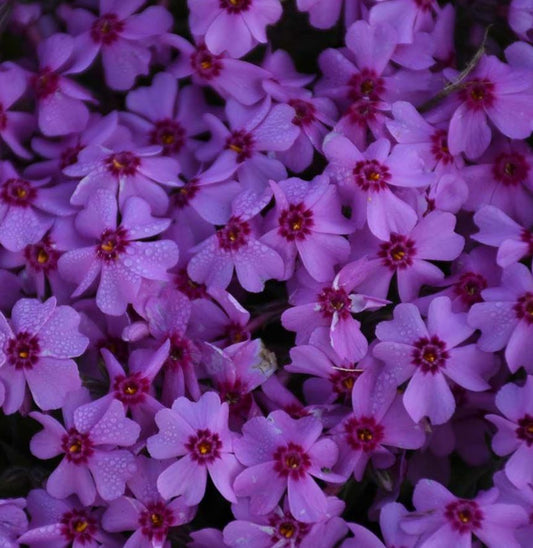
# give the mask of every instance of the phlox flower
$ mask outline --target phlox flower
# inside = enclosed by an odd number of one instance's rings
[[[484,301],[473,305],[468,316],[468,324],[482,332],[478,342],[479,348],[486,352],[493,352],[505,348],[505,358],[511,372],[516,372],[522,365],[531,373],[533,366],[531,359],[533,348],[533,277],[530,270],[522,264],[516,263],[503,270],[501,286],[484,289],[481,294]]]
[[[234,269],[241,286],[248,291],[255,292],[261,292],[267,279],[281,279],[284,271],[283,260],[275,250],[260,241],[256,226],[258,213],[269,203],[271,194],[267,192],[260,197],[253,192],[245,191],[234,200],[232,208],[232,214],[225,226],[197,246],[194,254],[188,263],[187,270],[189,275],[195,282],[204,283],[209,287],[219,287],[224,289],[229,285]]]
[[[425,441],[425,434],[422,427],[414,423],[407,413],[403,405],[401,395],[397,393],[396,386],[388,378],[381,379],[373,373],[365,372],[355,381],[352,392],[352,411],[331,432],[339,448],[339,458],[334,470],[344,476],[353,475],[357,481],[361,481],[368,462],[371,460],[375,468],[389,468],[395,461],[395,455],[386,447],[399,447],[405,449],[419,449]]]
[[[62,5],[61,16],[66,22],[70,32],[74,35],[83,48],[90,63],[101,53],[104,70],[105,80],[108,86],[116,90],[126,90],[132,87],[137,76],[148,74],[151,57],[150,42],[155,40],[172,26],[172,18],[169,12],[161,6],[151,6],[139,13],[135,13],[144,4],[144,0],[123,0],[119,1],[99,0],[99,17],[84,9],[73,9]]]
[[[319,176],[309,183],[297,178],[292,178],[271,184],[276,203],[274,227],[260,239],[277,251],[284,260],[285,266],[284,280],[290,278],[294,273],[296,258],[299,257],[305,269],[316,281],[323,282],[332,278],[334,274],[334,266],[345,261],[349,253],[349,242],[340,235],[351,232],[351,225],[341,212],[341,204],[335,186],[329,184],[329,179],[325,176]]]
[[[448,144],[450,152],[454,155],[464,152],[468,159],[476,159],[487,149],[491,141],[492,131],[487,121],[490,120],[502,134],[512,139],[523,139],[528,137],[533,129],[533,89],[530,70],[511,67],[493,56],[484,55],[475,68],[462,85],[458,95],[450,100],[457,106],[451,118],[448,133]]]
[[[174,265],[178,258],[178,249],[174,242],[167,240],[144,242],[138,240],[155,236],[167,228],[170,224],[170,220],[151,217],[149,205],[142,199],[135,197],[129,198],[122,209],[121,222],[117,222],[118,209],[115,197],[108,190],[98,189],[90,199],[86,208],[77,215],[75,223],[80,234],[93,244],[66,252],[59,258],[58,265],[61,276],[78,284],[73,296],[78,296],[87,291],[100,274],[100,280],[96,296],[96,304],[105,314],[120,315],[124,313],[128,304],[135,301],[139,292],[142,279],[164,280],[168,279],[167,269]]]
[[[412,498],[417,511],[404,517],[400,525],[406,533],[420,535],[418,545],[423,546],[437,543],[443,546],[460,546],[466,548],[472,547],[472,534],[491,548],[498,548],[502,546],[518,548],[519,544],[514,537],[515,530],[527,521],[527,515],[519,505],[497,503],[499,493],[496,487],[478,494],[475,499],[463,499],[457,497],[436,481],[424,479],[417,483]]]
[[[182,495],[184,503],[191,506],[198,504],[204,497],[208,473],[221,496],[232,502],[237,502],[232,485],[240,467],[233,453],[233,437],[228,428],[228,404],[220,402],[219,396],[214,392],[205,392],[197,402],[193,402],[183,397],[177,398],[170,409],[164,409],[158,412],[155,419],[159,433],[147,439],[147,446],[151,456],[158,459],[167,459],[178,457],[177,461],[171,464],[157,478],[157,488],[162,497],[166,499]]]
[[[133,531],[133,533],[123,545],[124,548],[151,548],[157,546],[163,547],[166,543],[169,529],[189,522],[194,516],[195,508],[185,505],[182,496],[166,503],[157,490],[156,485],[157,478],[166,465],[162,462],[139,455],[136,460],[138,473],[128,481],[128,487],[133,496],[123,496],[110,502],[102,518],[102,525],[105,530],[111,532]]]
[[[256,417],[249,420],[242,428],[243,437],[234,443],[236,457],[247,468],[237,476],[234,485],[236,495],[240,497],[250,497],[250,511],[255,514],[267,514],[273,510],[283,495],[287,490],[289,510],[294,518],[305,523],[312,523],[325,519],[328,511],[328,499],[312,477],[340,484],[344,478],[330,471],[337,459],[338,448],[332,440],[321,437],[322,425],[317,418],[310,416],[295,420],[281,410],[275,410],[266,417]]]
[[[88,339],[79,332],[80,315],[69,306],[56,306],[56,299],[52,297],[43,303],[35,299],[20,299],[12,309],[10,322],[0,312],[0,377],[6,388],[6,395],[3,407],[5,413],[10,414],[16,412],[23,404],[27,385],[36,404],[42,410],[56,409],[62,406],[68,393],[81,387],[81,381],[76,364],[72,358],[80,356],[87,348]]]
[[[31,548],[45,546],[52,546],[60,548],[88,546],[95,547],[119,548],[123,545],[120,539],[103,531],[100,522],[101,511],[84,507],[73,497],[65,498],[54,498],[42,489],[34,489],[29,494],[27,500],[27,508],[31,518],[28,530],[17,540]]]
[[[409,231],[416,225],[417,215],[413,208],[395,194],[390,186],[412,188],[430,186],[435,176],[428,171],[420,157],[414,149],[407,152],[397,147],[391,148],[391,143],[386,139],[379,139],[371,144],[364,153],[360,152],[354,144],[344,136],[330,134],[324,144],[324,153],[330,162],[329,171],[338,182],[342,192],[352,201],[352,218],[358,229],[366,223],[373,234],[380,239],[387,240],[392,232],[403,234]]]
[[[380,342],[373,349],[374,356],[385,362],[385,371],[395,379],[398,385],[410,380],[403,396],[404,405],[411,418],[418,423],[425,415],[435,424],[441,424],[449,420],[455,410],[456,404],[450,387],[446,379],[448,377],[458,385],[473,391],[482,391],[490,388],[485,378],[493,372],[493,357],[479,350],[475,344],[457,346],[470,337],[475,329],[466,324],[466,313],[452,313],[449,297],[437,297],[429,304],[427,326],[422,319],[418,309],[414,304],[403,303],[394,307],[394,320],[379,323],[376,328],[376,335]]]
[[[97,406],[86,404],[87,399],[73,393],[73,397],[63,409],[64,425],[51,416],[36,412],[31,413],[31,417],[40,423],[44,429],[33,436],[30,445],[31,452],[40,459],[49,459],[63,454],[61,462],[48,478],[46,486],[47,492],[54,497],[63,498],[75,493],[84,505],[90,505],[94,503],[97,494],[107,501],[115,499],[124,493],[126,481],[136,473],[135,458],[131,452],[119,447],[129,447],[137,441],[141,427],[131,419],[126,418],[124,405],[116,399]]]
[[[188,5],[190,12],[190,26],[192,34],[203,38],[209,50],[217,55],[226,51],[233,57],[242,57],[258,43],[267,43],[266,26],[274,23],[281,17],[282,11],[280,0],[188,0]]]
[[[532,464],[533,448],[533,377],[528,374],[525,384],[521,386],[511,383],[504,385],[497,393],[495,402],[498,410],[504,415],[488,414],[485,418],[495,425],[498,430],[492,440],[492,446],[495,453],[500,456],[510,455],[505,463],[505,474],[512,483],[520,489],[524,489],[533,482],[533,468]]]

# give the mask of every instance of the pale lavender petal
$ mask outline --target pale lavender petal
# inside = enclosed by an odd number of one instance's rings
[[[219,458],[215,459],[212,463],[208,463],[207,466],[210,476],[215,486],[225,499],[231,502],[237,502],[237,500],[232,486],[236,476],[242,469],[234,455],[226,453],[222,453]]]
[[[109,444],[123,446],[128,446],[132,445],[136,442],[140,432],[140,427],[137,423],[126,417],[124,405],[120,401],[113,399],[104,415],[93,427],[90,432],[91,438],[94,443],[102,445]]]
[[[205,493],[207,477],[207,471],[204,465],[195,462],[187,455],[168,467],[166,470],[162,472],[157,481],[157,486],[160,493],[165,499],[172,498],[179,495],[183,495],[183,499],[188,505],[192,506],[198,504],[202,499]]]
[[[440,373],[424,373],[418,369],[414,374],[404,394],[403,400],[406,410],[415,422],[419,422],[423,417],[427,416],[433,424],[442,424],[449,420],[455,409],[455,401],[450,388],[447,383],[444,376]]]
[[[405,344],[414,342],[418,339],[424,337],[428,337],[428,332],[424,323],[421,318],[419,310],[415,305],[407,303],[403,303],[396,306],[394,310],[394,321],[380,322],[376,328],[376,334],[377,338],[383,341],[391,341]]]
[[[96,490],[92,476],[88,469],[82,465],[78,466],[73,463],[68,462],[65,457],[49,477],[46,486],[47,491],[53,496],[60,499],[65,498],[72,494],[76,494],[83,505],[89,505],[94,502],[96,495]]]
[[[113,451],[95,451],[88,465],[93,476],[98,493],[103,499],[107,501],[115,499],[124,494],[127,480],[135,474],[136,470],[135,458],[130,452],[123,450],[115,450]]]
[[[288,483],[288,500],[291,513],[300,521],[310,523],[321,521],[326,515],[327,506],[326,497],[324,493],[312,478],[306,474],[303,478],[295,479],[289,476]]]
[[[67,394],[80,388],[81,386],[81,380],[76,363],[72,360],[68,359],[59,359],[42,357],[32,368],[25,369],[25,374],[27,382],[35,404],[42,410],[57,409],[63,406]]]
[[[251,496],[250,508],[253,513],[260,514],[265,514],[273,510],[281,498],[285,490],[287,484],[287,480],[281,477],[274,472],[274,462],[264,462],[264,463],[248,468],[239,474],[236,479],[233,486],[237,497]]]

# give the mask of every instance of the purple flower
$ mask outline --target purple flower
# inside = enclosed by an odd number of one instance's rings
[[[294,108],[286,104],[279,104],[272,106],[269,98],[251,107],[245,107],[233,100],[227,100],[226,111],[231,131],[218,118],[210,114],[204,115],[213,137],[209,143],[204,147],[203,153],[206,157],[219,155],[222,149],[229,151],[237,168],[238,180],[245,189],[250,189],[258,193],[263,192],[270,178],[277,181],[286,177],[286,170],[282,163],[263,152],[276,152],[288,150],[294,143],[300,132],[298,126],[293,123],[296,114]]]
[[[503,268],[515,263],[526,257],[533,255],[533,232],[517,223],[502,211],[494,206],[484,206],[478,210],[474,216],[474,220],[480,231],[472,236],[472,238],[486,245],[498,247],[498,251],[496,259],[497,264]]]
[[[15,499],[0,499],[0,541],[4,548],[17,548],[19,545],[18,538],[28,529],[28,520],[24,510],[26,503],[25,499],[21,498]]]
[[[73,211],[68,205],[68,192],[61,186],[42,188],[49,180],[31,181],[21,178],[9,162],[1,162],[0,167],[0,243],[10,251],[20,251],[29,244],[35,244],[42,238],[53,223],[53,215],[66,215]]]
[[[273,248],[283,257],[285,264],[284,280],[290,278],[294,272],[296,257],[299,256],[307,272],[317,281],[323,282],[332,278],[334,274],[334,265],[345,261],[349,253],[349,243],[340,235],[351,232],[350,224],[341,212],[341,204],[334,186],[329,184],[329,179],[325,176],[319,176],[310,183],[293,177],[275,184],[272,180],[271,185],[276,202],[277,226],[262,237],[261,241]]]
[[[156,414],[156,422],[159,428],[159,433],[147,439],[147,447],[152,457],[160,459],[180,458],[164,470],[158,477],[157,486],[160,494],[166,499],[181,495],[186,504],[191,506],[199,503],[204,496],[208,472],[218,491],[229,501],[236,502],[232,483],[240,467],[233,453],[233,437],[228,428],[228,404],[220,402],[219,396],[214,392],[207,392],[195,403],[183,397],[176,399],[171,409],[163,409]]]
[[[253,514],[267,514],[274,509],[286,490],[288,495],[288,504],[291,514],[297,519],[305,523],[312,523],[324,519],[327,515],[328,508],[327,498],[312,477],[336,483],[344,482],[344,478],[330,471],[337,459],[338,448],[331,439],[321,438],[322,426],[319,420],[311,416],[295,420],[281,410],[277,410],[264,417],[251,418],[242,428],[243,437],[235,442],[235,453],[240,462],[247,468],[236,477],[234,488],[237,496],[250,497],[250,508]]]
[[[525,383],[522,387],[512,383],[504,385],[497,393],[495,402],[498,409],[504,417],[493,414],[487,415],[486,419],[493,423],[498,429],[492,440],[492,446],[495,453],[500,456],[510,455],[505,464],[505,474],[516,487],[523,489],[533,482],[533,468],[532,464],[533,448],[533,377],[528,375]]]
[[[461,172],[469,188],[469,194],[464,206],[467,211],[476,211],[482,206],[487,204],[497,207],[520,222],[526,224],[530,222],[533,200],[531,193],[533,186],[533,155],[529,146],[524,142],[501,138],[495,140],[485,154],[478,159],[476,164],[464,167]]]
[[[22,543],[30,547],[51,546],[59,548],[88,546],[92,547],[118,548],[124,545],[119,540],[104,532],[100,525],[100,511],[82,507],[73,497],[61,500],[51,496],[45,491],[41,489],[34,489],[29,494],[27,500],[28,511],[31,517],[29,530],[17,539]]]
[[[182,496],[167,503],[162,498],[156,489],[156,479],[165,466],[162,462],[140,455],[136,460],[138,473],[128,481],[128,487],[134,496],[124,496],[110,502],[109,506],[102,517],[102,525],[105,530],[111,532],[134,531],[124,544],[124,548],[146,548],[154,546],[163,546],[167,540],[169,529],[188,522],[194,517],[195,509],[185,505]]]
[[[60,463],[48,478],[46,488],[49,494],[58,498],[64,498],[75,493],[84,505],[93,505],[97,494],[107,501],[116,499],[124,493],[126,481],[136,473],[135,458],[129,451],[117,447],[129,447],[137,441],[140,431],[140,426],[130,419],[126,418],[123,404],[119,401],[103,402],[99,406],[83,404],[73,409],[72,402],[78,395],[73,393],[73,398],[63,410],[65,426],[51,416],[36,412],[30,415],[45,428],[33,436],[30,445],[31,452],[40,459],[49,459],[60,455],[64,455]]]
[[[26,82],[23,72],[16,67],[8,65],[0,68],[0,137],[15,154],[28,160],[31,156],[27,149],[22,145],[21,141],[30,135],[35,127],[35,117],[29,113],[13,111],[9,110],[15,102],[16,103],[26,90]]]
[[[528,137],[533,129],[533,96],[533,88],[531,82],[531,72],[524,69],[513,68],[500,61],[494,56],[483,56],[474,70],[462,84],[462,88],[457,97],[453,99],[456,109],[451,118],[448,135],[448,144],[451,154],[456,155],[463,151],[469,159],[476,159],[486,150],[490,143],[492,134],[487,118],[506,136],[513,139],[523,139]]]
[[[70,176],[81,178],[71,197],[71,204],[85,206],[97,190],[104,189],[118,195],[119,204],[122,209],[127,198],[134,196],[145,200],[156,214],[164,214],[168,207],[168,196],[160,184],[173,187],[178,185],[177,178],[181,167],[174,158],[158,156],[161,150],[159,146],[151,146],[140,148],[133,146],[125,146],[121,143],[116,151],[100,145],[89,145],[79,153],[76,163],[65,168],[64,173]]]
[[[225,98],[231,97],[244,105],[251,105],[264,98],[266,94],[262,86],[263,81],[270,76],[269,72],[251,63],[231,58],[226,55],[216,55],[210,52],[203,43],[194,46],[182,37],[170,34],[163,37],[165,43],[179,50],[180,54],[177,60],[169,69],[178,79],[190,76],[195,84],[211,87]]]
[[[511,265],[503,271],[501,286],[483,290],[481,294],[485,302],[473,304],[468,316],[468,324],[474,328],[481,330],[481,335],[478,341],[479,348],[486,352],[493,352],[505,348],[505,357],[510,371],[515,373],[522,365],[530,372],[533,366],[530,358],[533,351],[533,276],[527,267],[519,263]]]
[[[385,139],[379,139],[370,145],[363,155],[350,140],[340,135],[331,134],[324,144],[324,152],[330,163],[331,172],[338,181],[341,188],[352,201],[352,218],[358,228],[362,227],[366,221],[371,232],[380,239],[387,240],[392,232],[405,234],[413,228],[417,220],[417,213],[393,192],[390,186],[413,188],[427,186],[433,181],[434,175],[428,172],[415,150],[410,150],[409,154],[395,146],[391,151],[391,143]]]
[[[258,292],[262,291],[265,281],[272,278],[281,279],[283,275],[284,267],[282,259],[279,254],[270,247],[262,243],[258,238],[255,218],[270,200],[270,192],[265,193],[261,198],[252,192],[246,191],[237,196],[233,203],[233,213],[226,225],[206,240],[198,245],[195,253],[189,262],[187,269],[188,274],[195,282],[204,283],[209,287],[215,287],[226,288],[230,283],[234,268],[238,279],[243,288],[252,292]]]
[[[285,497],[282,507],[278,506],[271,512],[265,515],[258,515],[251,512],[247,499],[240,499],[238,503],[232,506],[232,510],[237,520],[229,523],[224,529],[224,541],[227,546],[234,548],[247,545],[256,548],[270,548],[274,546],[278,548],[311,548],[316,545],[325,548],[332,548],[339,539],[336,534],[339,529],[335,519],[342,511],[345,503],[333,497],[327,497],[327,515],[324,521],[312,524],[301,521],[292,516],[289,510],[287,497]]]
[[[459,255],[464,245],[464,238],[453,231],[456,221],[456,217],[447,212],[433,211],[419,220],[412,230],[405,232],[391,232],[390,236],[379,244],[375,239],[364,238],[364,233],[359,232],[354,235],[353,240],[358,252],[370,256],[368,262],[368,275],[358,288],[361,292],[383,298],[388,295],[391,278],[396,275],[399,296],[402,302],[413,301],[418,295],[422,285],[435,285],[445,278],[443,272],[428,260],[451,261]]]
[[[435,481],[425,479],[417,483],[413,496],[416,512],[405,517],[400,524],[406,533],[421,535],[418,542],[421,547],[431,545],[471,547],[473,534],[490,548],[507,547],[519,548],[519,544],[514,537],[515,529],[527,522],[527,516],[521,507],[517,505],[497,503],[499,493],[496,488],[478,494],[474,500],[457,498],[444,487]]]
[[[83,71],[91,61],[85,57],[85,52],[80,48],[75,39],[66,34],[54,34],[39,44],[38,48],[39,62],[39,71],[31,77],[30,83],[35,93],[38,107],[38,122],[40,130],[47,136],[65,135],[69,133],[80,132],[85,128],[89,119],[89,111],[83,101],[93,101],[91,94],[79,85],[64,76]]]
[[[283,325],[286,329],[297,332],[296,342],[300,344],[307,341],[315,329],[324,326],[328,326],[331,345],[341,358],[351,361],[357,361],[365,355],[369,344],[360,329],[360,322],[353,318],[352,314],[384,306],[388,301],[354,292],[368,274],[366,261],[360,260],[345,265],[335,277],[331,284],[319,284],[312,280],[306,284],[309,288],[301,287],[290,300],[297,305],[283,312],[281,319]]]
[[[280,17],[282,13],[282,7],[279,0],[187,0],[190,12],[190,24],[192,35],[203,37],[210,51],[217,54],[227,51],[231,57],[241,57],[253,48],[257,42],[267,43],[266,26],[275,23]]]
[[[355,382],[352,392],[352,403],[353,411],[344,418],[331,432],[339,448],[339,458],[334,470],[344,476],[354,475],[356,481],[361,481],[369,459],[373,462],[375,468],[389,468],[395,461],[395,456],[386,447],[399,447],[405,449],[419,449],[425,441],[425,434],[422,428],[414,423],[406,412],[395,385],[366,371]]]
[[[6,396],[3,407],[5,413],[11,414],[17,411],[23,403],[27,385],[37,406],[42,410],[56,409],[62,406],[68,393],[79,388],[81,383],[76,363],[70,358],[80,356],[87,347],[88,339],[77,330],[80,320],[79,313],[67,306],[56,306],[56,299],[52,297],[43,303],[33,299],[21,299],[14,305],[9,323],[0,312],[0,362],[4,362],[0,370],[0,376],[6,387]]]
[[[124,313],[128,304],[135,302],[143,279],[165,281],[168,277],[167,270],[178,261],[178,247],[170,240],[143,242],[138,240],[157,235],[169,226],[170,220],[151,217],[149,205],[142,199],[134,197],[128,199],[122,209],[121,223],[117,223],[118,210],[116,200],[109,191],[99,188],[90,199],[86,208],[77,215],[76,226],[80,234],[94,241],[93,245],[69,251],[63,254],[58,262],[60,274],[67,279],[76,283],[77,287],[73,295],[78,296],[85,292],[100,274],[100,278],[96,298],[97,305],[105,314],[120,315]]]
[[[119,3],[99,0],[100,14],[98,18],[84,9],[72,9],[64,6],[61,14],[73,34],[78,34],[77,39],[91,63],[101,51],[106,84],[114,90],[126,90],[132,87],[137,76],[148,74],[151,55],[149,48],[150,42],[156,40],[158,36],[169,30],[173,20],[167,10],[160,6],[150,6],[138,15],[134,13],[146,2],[139,0],[123,0]]]
[[[433,424],[441,424],[449,420],[456,408],[452,392],[446,380],[446,376],[460,386],[473,391],[482,391],[490,388],[485,379],[492,371],[493,360],[491,356],[480,351],[474,344],[458,347],[460,343],[468,339],[473,332],[473,328],[466,325],[466,313],[452,313],[451,302],[448,297],[437,297],[430,303],[426,327],[416,306],[412,304],[399,304],[394,308],[394,320],[380,323],[376,328],[376,335],[380,342],[374,348],[374,356],[384,361],[386,365],[385,371],[394,377],[398,386],[410,378],[403,400],[406,409],[412,419],[418,422],[426,415]]]

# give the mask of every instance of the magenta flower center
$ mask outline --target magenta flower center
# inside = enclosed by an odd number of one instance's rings
[[[171,369],[181,369],[192,366],[193,361],[192,358],[192,345],[189,339],[178,334],[173,334],[170,338],[170,344],[171,342],[169,356],[164,364]]]
[[[364,127],[371,121],[375,120],[377,112],[376,103],[375,101],[366,99],[358,99],[351,104],[348,108],[346,114],[352,124]]]
[[[144,402],[145,396],[148,392],[150,384],[149,380],[141,375],[142,374],[138,372],[129,375],[129,376],[120,375],[115,378],[113,388],[116,398],[126,405],[132,405]]]
[[[395,233],[391,233],[389,242],[382,243],[378,252],[378,257],[382,258],[382,263],[393,271],[397,269],[403,270],[413,265],[413,259],[416,254],[415,242],[403,235]]]
[[[38,337],[25,331],[21,331],[8,341],[6,347],[5,351],[8,362],[17,369],[31,369],[38,361],[40,354],[40,347]]]
[[[252,135],[244,130],[234,130],[226,140],[226,148],[232,150],[237,153],[237,161],[242,162],[251,157],[253,150],[254,140]]]
[[[155,122],[154,127],[150,134],[150,142],[155,145],[162,145],[164,154],[178,153],[182,148],[185,142],[185,130],[178,121],[166,118]]]
[[[273,455],[274,465],[274,470],[282,477],[287,477],[289,476],[294,479],[302,479],[305,475],[311,464],[311,461],[308,455],[301,446],[290,441],[286,446],[282,446],[277,448]]]
[[[523,229],[523,230],[520,237],[521,241],[527,244],[528,245],[528,249],[527,254],[529,255],[533,255],[533,234],[530,230]]]
[[[453,161],[453,157],[449,151],[447,140],[447,131],[440,129],[434,132],[431,136],[431,152],[436,160],[441,162],[445,165],[449,164]]]
[[[145,510],[140,514],[138,522],[141,528],[142,534],[149,539],[161,542],[165,539],[169,528],[173,526],[174,520],[174,516],[171,510],[167,508],[163,502],[149,503]]]
[[[246,329],[240,324],[236,322],[230,322],[225,330],[225,334],[226,338],[230,341],[230,344],[234,344],[242,342],[248,339],[250,334],[248,330]]]
[[[100,242],[96,247],[96,254],[99,259],[108,262],[116,260],[118,256],[124,252],[129,243],[127,236],[127,230],[120,226],[116,230],[112,229],[105,229],[100,238]]]
[[[18,207],[29,207],[36,197],[37,193],[36,189],[33,188],[28,181],[17,178],[11,178],[4,182],[0,191],[0,199],[6,204]]]
[[[343,396],[348,397],[351,395],[353,387],[357,378],[359,377],[360,373],[359,371],[344,371],[336,370],[335,372],[330,374],[329,377],[330,382],[332,383],[333,389],[339,396]]]
[[[117,15],[113,13],[106,13],[96,20],[93,23],[90,33],[94,42],[109,45],[113,43],[118,39],[119,35],[124,29],[124,22],[118,19]]]
[[[65,149],[62,153],[60,157],[60,165],[61,169],[65,168],[78,162],[78,154],[83,149],[82,145],[78,144],[78,145]]]
[[[295,520],[288,512],[282,515],[274,515],[269,518],[269,524],[274,530],[271,539],[273,545],[280,546],[285,546],[285,544],[280,544],[280,541],[290,541],[292,546],[298,546],[305,535],[309,532],[310,526],[307,524]]]
[[[31,84],[34,89],[38,99],[44,99],[55,93],[59,87],[59,76],[49,68],[47,66],[34,76],[31,81]]]
[[[55,249],[55,245],[47,234],[40,242],[26,246],[24,250],[24,255],[26,260],[34,271],[47,273],[56,269],[57,267],[57,263],[60,253]]]
[[[375,160],[363,160],[357,162],[353,171],[355,183],[364,191],[377,192],[385,189],[390,179],[390,172],[387,166]]]
[[[464,84],[465,86],[460,93],[460,97],[462,101],[466,102],[468,108],[472,110],[480,110],[492,106],[495,100],[494,89],[494,84],[486,79],[474,79]]]
[[[239,217],[232,216],[229,220],[225,227],[216,232],[219,246],[223,251],[236,251],[245,246],[248,242],[249,237],[251,233],[251,229],[249,223],[245,221],[241,221]]]
[[[220,457],[220,451],[222,448],[222,443],[217,432],[213,433],[208,429],[198,429],[195,435],[190,436],[185,446],[189,452],[193,460],[201,464],[211,463]]]
[[[463,303],[469,306],[482,301],[481,292],[483,290],[487,287],[487,281],[480,273],[468,272],[461,275],[458,282],[454,285],[454,293],[460,298]]]
[[[185,182],[181,187],[174,189],[172,194],[174,203],[177,207],[181,209],[188,205],[190,202],[196,195],[199,189],[198,181],[195,177]]]
[[[128,151],[124,151],[116,153],[110,155],[105,158],[104,163],[110,173],[117,177],[122,176],[132,176],[136,173],[137,169],[140,164],[140,158],[133,153]]]
[[[515,431],[518,439],[525,441],[528,447],[533,444],[533,418],[528,413],[518,421],[518,426]]]
[[[88,515],[88,511],[84,510],[74,509],[63,514],[60,520],[60,530],[64,538],[70,542],[75,541],[79,545],[83,545],[86,543],[93,543],[93,537],[97,530],[96,520]]]
[[[505,186],[515,186],[525,181],[529,174],[530,166],[525,157],[519,153],[503,153],[497,156],[492,167],[492,171],[494,178]]]
[[[197,50],[191,54],[191,65],[203,79],[209,80],[219,75],[222,69],[221,56],[217,56],[208,51],[205,45],[203,44],[198,46]]]
[[[351,417],[344,425],[346,439],[349,445],[356,451],[370,452],[374,451],[384,438],[384,429],[382,425],[377,423],[373,417],[364,416],[359,418]]]
[[[250,389],[239,379],[237,379],[233,382],[225,382],[219,385],[218,388],[221,400],[227,402],[230,406],[230,412],[235,415],[245,416],[249,410],[252,403],[252,399],[251,394],[246,391]]]
[[[412,363],[420,368],[423,373],[427,373],[436,374],[440,369],[445,367],[449,355],[444,342],[434,335],[430,338],[424,337],[417,340],[414,344],[414,348],[412,354]]]
[[[233,14],[239,13],[245,11],[247,11],[250,7],[252,0],[220,0],[220,7]]]
[[[426,12],[431,10],[431,9],[434,5],[434,0],[415,0],[416,5],[420,8],[421,11],[425,11]]]
[[[295,115],[291,123],[301,127],[310,125],[315,119],[316,109],[313,104],[303,100],[299,99],[290,99],[288,103],[295,111]]]
[[[351,313],[350,311],[351,303],[349,296],[343,288],[324,288],[318,297],[318,302],[320,306],[320,310],[323,316],[328,319],[333,318],[334,314],[338,314],[340,319],[345,319],[349,317]]]
[[[68,462],[72,462],[77,465],[87,463],[88,459],[93,453],[93,444],[88,434],[78,432],[77,428],[71,427],[67,433],[63,435],[61,446],[66,458]]]
[[[349,81],[350,91],[349,96],[352,101],[356,101],[363,98],[366,99],[379,100],[385,89],[385,84],[383,79],[377,75],[375,71],[371,69],[365,68],[359,73],[353,75]]]
[[[175,278],[174,281],[176,288],[183,293],[192,300],[207,297],[207,289],[205,284],[195,283],[188,275],[186,269],[180,269]]]
[[[0,131],[4,130],[6,128],[7,124],[7,116],[3,105],[0,102]]]
[[[483,520],[483,514],[477,503],[475,501],[463,500],[457,500],[446,505],[444,515],[449,522],[452,528],[461,534],[465,534],[479,529]]]
[[[527,324],[533,324],[533,292],[527,292],[519,298],[513,308],[515,312],[518,319],[523,320],[527,322]]]
[[[310,228],[314,225],[313,214],[311,210],[305,208],[304,203],[300,203],[296,204],[290,204],[288,209],[282,210],[279,217],[279,234],[289,241],[300,240],[304,240],[311,232]]]

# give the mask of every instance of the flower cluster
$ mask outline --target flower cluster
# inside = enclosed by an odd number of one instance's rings
[[[56,2],[0,2],[0,392],[0,545],[9,547],[310,548],[478,546],[514,548],[531,546],[533,495],[533,9],[531,1],[457,0],[187,0],[60,0]]]

